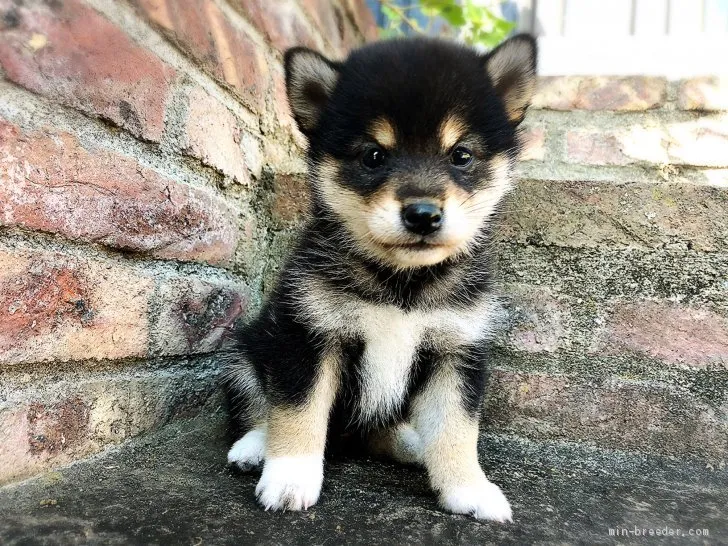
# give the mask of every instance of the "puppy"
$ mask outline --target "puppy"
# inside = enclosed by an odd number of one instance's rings
[[[477,442],[487,366],[483,352],[499,321],[500,309],[490,281],[489,240],[498,205],[511,187],[512,172],[519,148],[517,132],[535,88],[536,46],[532,37],[518,34],[484,56],[465,46],[432,39],[413,39],[379,42],[354,51],[344,62],[334,62],[309,49],[295,48],[285,54],[288,99],[296,121],[309,143],[310,217],[278,281],[258,317],[240,335],[240,357],[228,367],[225,378],[235,426],[248,431],[230,449],[228,461],[244,469],[264,466],[255,494],[265,510],[302,510],[317,502],[323,481],[324,451],[330,427],[363,435],[373,452],[424,466],[442,507],[448,511],[502,522],[511,520],[511,507],[499,488],[487,479],[478,462]]]

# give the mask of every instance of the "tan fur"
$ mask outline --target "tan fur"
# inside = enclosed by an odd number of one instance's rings
[[[309,397],[304,405],[295,407],[281,406],[271,406],[268,421],[268,431],[266,453],[266,458],[311,455],[323,455],[326,439],[329,416],[336,395],[341,363],[337,357],[330,355],[322,359],[320,371]]]
[[[441,124],[438,131],[441,149],[444,153],[449,153],[452,148],[468,133],[468,128],[466,123],[458,116],[454,114],[450,114]]]
[[[444,362],[424,391],[414,399],[412,409],[412,421],[416,429],[421,435],[423,443],[423,459],[433,488],[439,492],[452,488],[477,484],[485,476],[477,459],[478,418],[468,416],[461,405],[459,379],[453,366]]]
[[[396,148],[396,131],[391,121],[384,117],[381,117],[374,120],[369,127],[369,133],[374,140],[381,146],[390,150]]]
[[[422,464],[421,442],[419,442],[419,436],[409,423],[404,422],[388,428],[370,433],[368,440],[370,452],[377,456],[385,456],[404,464]]]
[[[530,57],[530,46],[522,42],[508,42],[496,51],[487,64],[487,71],[496,89],[500,93],[505,105],[506,111],[510,121],[516,123],[521,121],[535,91],[536,83],[535,73],[527,72],[514,83],[503,87],[508,77],[514,69],[523,67],[523,59]]]

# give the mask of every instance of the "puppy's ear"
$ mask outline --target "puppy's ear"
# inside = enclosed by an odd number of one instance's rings
[[[486,69],[494,88],[503,101],[509,119],[513,125],[518,125],[524,118],[526,109],[530,103],[536,87],[537,47],[535,39],[531,36],[526,34],[519,34],[507,40],[485,56]]]
[[[306,48],[297,47],[288,50],[285,54],[285,64],[286,82],[288,98],[291,109],[300,129],[304,134],[309,135],[315,128],[320,118],[323,108],[335,87],[339,76],[339,65],[316,52]]]

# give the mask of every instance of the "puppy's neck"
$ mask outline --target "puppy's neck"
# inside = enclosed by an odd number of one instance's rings
[[[402,308],[423,307],[451,303],[464,303],[490,289],[492,277],[488,254],[489,237],[484,235],[474,244],[469,253],[450,258],[435,265],[400,269],[382,263],[369,256],[359,247],[340,222],[325,215],[312,218],[308,225],[298,250],[304,264],[308,264],[309,273],[340,290],[349,292],[371,302],[393,304]]]

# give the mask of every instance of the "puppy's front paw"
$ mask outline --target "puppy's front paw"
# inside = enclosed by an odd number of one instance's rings
[[[292,456],[274,458],[266,460],[261,478],[256,488],[256,493],[259,503],[267,510],[304,510],[315,504],[318,500],[323,479],[323,458],[319,456]]]
[[[266,442],[266,430],[259,428],[248,431],[241,439],[234,443],[227,456],[228,463],[237,465],[242,471],[248,471],[258,467],[262,462],[264,458]]]
[[[509,503],[499,487],[488,480],[484,477],[473,485],[456,486],[442,491],[440,498],[441,505],[450,512],[458,514],[468,514],[480,519],[502,522],[512,522],[512,511]]]

